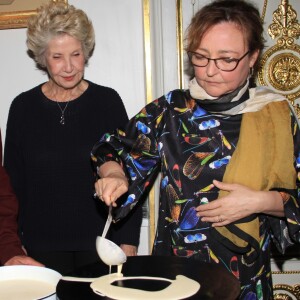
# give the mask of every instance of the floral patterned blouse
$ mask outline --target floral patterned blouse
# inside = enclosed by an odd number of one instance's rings
[[[285,218],[278,218],[259,214],[260,228],[260,254],[257,260],[250,264],[246,263],[242,255],[231,251],[210,235],[211,223],[203,222],[197,216],[194,208],[218,198],[218,189],[212,185],[212,179],[222,180],[226,166],[229,162],[238,142],[242,115],[226,116],[212,114],[199,106],[199,101],[191,99],[187,90],[174,90],[149,104],[134,117],[130,121],[124,130],[117,130],[115,134],[107,134],[103,136],[100,142],[96,144],[92,152],[92,159],[96,167],[109,160],[115,160],[121,163],[128,175],[130,182],[128,198],[117,210],[116,219],[123,218],[148,191],[159,172],[161,172],[159,213],[158,226],[153,251],[153,255],[174,255],[222,265],[226,269],[239,279],[241,286],[240,299],[272,299],[272,285],[270,265],[270,241],[272,240],[282,253],[287,246],[300,241],[300,202],[299,198],[300,190],[300,131],[295,118],[292,114],[292,131],[294,138],[294,146],[295,166],[297,174],[297,189],[285,191],[291,196],[285,205]]]

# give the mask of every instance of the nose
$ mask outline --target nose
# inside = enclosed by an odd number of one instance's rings
[[[208,65],[206,67],[206,72],[209,77],[211,77],[215,75],[217,73],[218,73],[219,70],[216,65],[216,61],[212,60],[209,60]]]
[[[64,71],[68,73],[72,72],[73,68],[73,66],[71,58],[65,58],[64,63]]]

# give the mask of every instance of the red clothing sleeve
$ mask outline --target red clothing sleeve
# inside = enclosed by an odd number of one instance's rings
[[[2,164],[2,147],[1,132],[0,134],[0,198],[0,265],[4,263],[11,258],[17,255],[24,255],[21,242],[19,237],[17,233],[17,224],[18,202],[16,197],[10,184],[9,178]]]

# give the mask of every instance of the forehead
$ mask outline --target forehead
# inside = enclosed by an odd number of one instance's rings
[[[238,51],[247,48],[247,40],[245,32],[241,28],[238,24],[231,22],[223,22],[212,26],[204,33],[202,38],[199,44],[199,48],[213,47],[214,48],[222,48],[226,49],[227,48]]]
[[[56,36],[55,36],[50,39],[47,45],[48,50],[61,49],[80,48],[81,48],[81,42],[77,39],[67,34],[61,34]]]

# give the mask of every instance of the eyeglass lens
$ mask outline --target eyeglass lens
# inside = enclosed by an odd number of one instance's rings
[[[224,71],[233,71],[237,67],[239,63],[249,52],[248,50],[242,57],[238,59],[236,58],[225,58],[227,57],[214,59],[208,58],[196,52],[188,52],[191,63],[195,66],[202,67],[206,67],[211,59],[212,60],[213,60],[217,68],[218,68]]]

